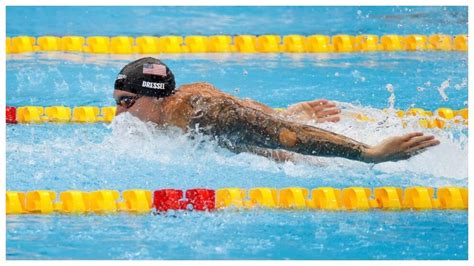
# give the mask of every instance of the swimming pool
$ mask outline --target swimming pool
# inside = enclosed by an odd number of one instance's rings
[[[346,117],[338,124],[325,123],[318,126],[373,144],[387,136],[418,129],[436,135],[443,144],[407,161],[372,165],[341,159],[320,158],[317,166],[309,164],[277,163],[246,153],[236,155],[200,139],[190,140],[173,132],[161,132],[125,114],[111,124],[43,124],[7,126],[7,190],[26,191],[41,189],[56,191],[141,188],[145,189],[206,187],[215,189],[227,187],[330,187],[430,186],[434,187],[451,186],[468,187],[467,154],[468,135],[466,126],[453,124],[449,130],[420,128],[414,120],[405,127],[395,118],[383,124],[362,122]],[[165,216],[145,215],[7,215],[7,259],[226,259],[467,259],[467,211],[395,211],[343,212],[263,210],[226,210],[215,212],[176,212]],[[335,100],[348,110],[356,110],[382,121],[387,117],[380,109],[389,107],[387,84],[392,84],[395,91],[395,108],[406,110],[413,106],[433,111],[440,107],[467,108],[467,52],[379,52],[374,53],[289,54],[167,54],[159,55],[172,69],[179,85],[197,81],[206,81],[237,97],[248,97],[275,107],[285,107],[295,102],[320,98]],[[180,34],[303,34],[371,33],[376,34],[442,33],[454,35],[467,33],[467,8],[449,7],[412,8],[346,7],[202,8],[118,8],[9,8],[7,12],[7,35],[105,35]],[[54,52],[7,55],[7,106],[91,105],[113,106],[112,85],[121,66],[141,55],[101,55]],[[444,101],[437,88],[448,79],[451,85],[446,91],[449,99]],[[146,24],[142,18],[162,18],[166,23]],[[330,27],[309,19],[317,13]],[[106,27],[90,27],[90,21]]]

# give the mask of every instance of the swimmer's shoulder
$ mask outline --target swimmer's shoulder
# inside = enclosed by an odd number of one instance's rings
[[[209,83],[201,82],[196,83],[184,84],[177,89],[174,95],[169,96],[162,108],[167,117],[167,121],[171,124],[175,125],[185,130],[187,127],[191,118],[198,112],[213,102],[221,95],[225,94]]]
[[[209,83],[205,82],[199,82],[197,83],[186,84],[179,87],[176,92],[173,96],[173,101],[182,102],[187,103],[194,108],[202,104],[206,105],[212,103],[221,102],[221,99],[234,99],[235,97],[225,93],[217,88],[213,85]]]
[[[197,82],[195,83],[185,84],[179,87],[176,93],[177,94],[179,94],[183,96],[214,96],[223,94],[225,94],[213,85],[207,82]]]
[[[198,103],[207,103],[211,102],[216,101],[216,99],[225,94],[211,84],[206,82],[196,82],[198,83],[193,83],[181,85],[172,96],[167,97],[165,106],[171,111],[171,109],[177,109],[182,110],[190,108],[194,110]]]

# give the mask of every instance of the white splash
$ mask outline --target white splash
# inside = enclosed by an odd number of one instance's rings
[[[339,123],[312,124],[315,126],[322,128],[341,134],[370,145],[376,144],[388,137],[392,136],[401,135],[415,131],[420,131],[426,134],[433,135],[440,140],[441,144],[435,147],[429,148],[424,152],[405,161],[391,162],[377,164],[373,169],[387,173],[397,173],[410,172],[421,175],[434,175],[432,176],[460,179],[465,179],[468,175],[468,166],[467,155],[468,139],[465,132],[465,126],[458,124],[450,124],[451,128],[446,130],[422,128],[418,122],[418,118],[414,117],[405,119],[406,125],[404,127],[399,117],[393,112],[384,112],[374,108],[357,106],[346,103],[338,103],[343,109],[343,117]],[[360,122],[352,117],[354,113],[362,113],[375,121],[372,122]],[[358,162],[346,161],[345,167],[359,164]],[[329,162],[331,165],[335,162]]]
[[[278,163],[260,156],[247,153],[235,154],[217,146],[216,142],[211,138],[204,136],[199,136],[191,140],[177,128],[165,130],[159,129],[152,123],[144,123],[130,115],[124,114],[117,117],[109,126],[112,130],[112,136],[106,139],[101,145],[113,146],[114,152],[120,154],[127,154],[139,145],[140,149],[139,157],[145,160],[168,164],[188,165],[195,168],[197,164],[204,164],[213,163],[214,167],[235,165],[260,171],[276,173],[282,171],[288,176],[300,177],[309,176],[314,170],[322,167],[332,171],[366,171],[372,166],[360,162],[331,157],[315,157],[301,156],[303,163]],[[420,131],[433,135],[441,141],[441,145],[429,149],[425,152],[405,161],[377,164],[374,169],[388,174],[409,172],[416,175],[428,175],[446,178],[463,179],[467,177],[467,146],[468,138],[461,133],[458,137],[453,137],[453,132],[458,132],[463,126],[452,124],[452,130],[426,129],[419,126],[417,118],[408,119],[405,128],[395,113],[382,111],[368,107],[362,107],[344,103],[336,103],[343,109],[342,120],[337,123],[330,123],[316,124],[312,121],[308,124],[344,135],[367,144],[373,145],[390,136],[400,135],[415,131]],[[374,122],[359,122],[349,114],[362,113],[375,120]],[[389,84],[387,90],[393,93],[393,87]]]
[[[463,78],[461,83],[459,84],[457,84],[453,87],[457,90],[460,90],[466,87],[467,85],[467,79],[465,78]]]
[[[440,86],[439,88],[438,86],[438,91],[443,100],[444,101],[448,101],[449,99],[445,91],[446,91],[447,87],[448,89],[450,85],[450,79],[443,81]]]
[[[108,127],[109,131],[104,132],[104,128],[79,127],[68,133],[66,138],[54,135],[45,135],[39,143],[9,142],[7,146],[7,160],[14,160],[20,163],[11,164],[7,170],[36,168],[33,180],[28,173],[16,170],[20,175],[8,180],[9,185],[29,184],[30,188],[35,187],[54,186],[56,190],[77,189],[113,188],[119,186],[124,188],[135,187],[152,187],[197,185],[222,187],[231,185],[245,187],[264,185],[278,187],[299,184],[303,186],[309,186],[315,182],[333,185],[347,185],[351,182],[370,182],[373,178],[386,174],[401,183],[400,176],[424,178],[406,182],[415,185],[430,185],[437,180],[445,185],[454,182],[467,182],[467,148],[468,138],[464,135],[453,137],[457,129],[453,127],[451,131],[418,128],[417,123],[408,121],[406,129],[402,125],[398,117],[394,114],[367,107],[360,107],[345,103],[336,103],[343,108],[342,120],[337,123],[309,124],[341,134],[370,145],[375,144],[389,136],[402,134],[418,130],[434,135],[441,141],[441,145],[405,161],[372,165],[336,157],[304,157],[303,163],[278,163],[263,157],[248,153],[235,154],[218,146],[215,140],[209,137],[200,135],[191,138],[176,128],[161,129],[152,123],[145,123],[127,113],[119,115]],[[376,122],[358,122],[349,113],[364,113]],[[28,128],[22,129],[34,131],[34,127]]]
[[[386,87],[387,91],[391,93],[391,94],[388,99],[389,109],[392,110],[394,109],[395,101],[395,99],[394,88],[392,84],[387,84]]]

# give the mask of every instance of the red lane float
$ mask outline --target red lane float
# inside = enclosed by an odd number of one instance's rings
[[[153,205],[158,212],[162,212],[170,210],[178,210],[182,209],[183,193],[181,190],[173,189],[161,189],[163,190],[158,190],[154,191],[154,196]]]
[[[193,210],[202,211],[210,211],[215,209],[215,191],[210,189],[205,189],[202,188],[198,189],[191,189],[186,191],[186,198],[188,199],[188,203],[187,205],[191,204],[193,208]]]
[[[170,210],[185,210],[189,208],[193,210],[200,211],[210,211],[215,209],[215,191],[210,189],[196,188],[198,189],[191,189],[187,190],[185,194],[186,198],[183,198],[183,191],[174,189],[163,189],[154,191],[153,205],[158,212],[164,212]]]
[[[6,109],[6,123],[15,124],[17,123],[16,118],[16,109],[15,107],[11,107],[7,106]]]

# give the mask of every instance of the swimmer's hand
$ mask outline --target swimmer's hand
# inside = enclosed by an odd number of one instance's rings
[[[320,99],[322,100],[317,100],[298,103],[292,105],[288,107],[285,111],[285,116],[299,120],[315,120],[319,123],[328,122],[336,122],[340,121],[340,116],[341,110],[337,107],[335,103],[324,99]]]
[[[438,145],[440,141],[435,139],[434,136],[424,136],[422,132],[414,132],[402,136],[390,137],[378,144],[365,150],[362,155],[364,162],[377,163],[388,161],[393,161],[404,160],[425,151],[429,147]]]

